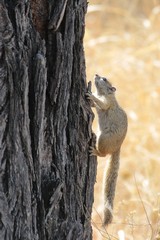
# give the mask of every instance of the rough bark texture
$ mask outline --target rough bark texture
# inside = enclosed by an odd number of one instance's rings
[[[96,162],[94,157],[89,157],[88,148],[93,144],[91,126],[93,116],[85,97],[86,87],[84,54],[83,50],[84,18],[87,6],[86,0],[39,0],[20,0],[0,0],[0,7],[0,240],[59,240],[92,239],[92,233],[90,220],[93,200],[93,189],[95,180]]]

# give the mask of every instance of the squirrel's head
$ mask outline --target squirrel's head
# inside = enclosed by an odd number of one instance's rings
[[[114,94],[116,90],[116,88],[112,86],[110,82],[104,77],[102,77],[97,74],[95,74],[95,87],[96,85],[98,95],[114,95]]]

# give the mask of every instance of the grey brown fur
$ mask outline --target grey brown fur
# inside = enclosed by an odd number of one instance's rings
[[[97,91],[96,95],[89,92],[87,93],[87,97],[92,101],[92,105],[96,108],[98,116],[99,130],[99,135],[97,143],[97,148],[91,147],[91,155],[95,155],[103,157],[109,154],[111,157],[107,166],[107,167],[104,179],[104,212],[103,225],[107,225],[112,222],[113,214],[113,204],[118,173],[119,165],[120,153],[120,149],[124,139],[126,135],[128,122],[127,120],[127,116],[125,112],[119,105],[115,97],[115,92],[116,90],[107,79],[96,74],[95,77],[95,84]]]

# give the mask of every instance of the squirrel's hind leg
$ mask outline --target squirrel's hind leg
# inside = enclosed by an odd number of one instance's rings
[[[105,153],[101,153],[100,150],[99,152],[97,148],[90,146],[89,150],[90,156],[95,156],[104,157],[107,155]]]

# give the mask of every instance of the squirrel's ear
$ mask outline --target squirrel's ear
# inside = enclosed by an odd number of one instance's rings
[[[115,92],[116,90],[116,88],[114,87],[109,88],[113,91],[111,92]]]

